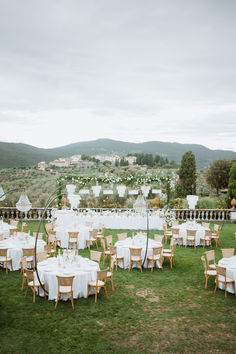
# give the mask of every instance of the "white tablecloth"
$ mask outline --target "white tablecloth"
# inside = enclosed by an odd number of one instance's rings
[[[218,264],[221,266],[226,268],[226,273],[228,278],[234,279],[236,285],[236,256],[234,256],[230,258],[222,258],[219,262]],[[234,294],[234,289],[232,284],[227,284],[227,291]],[[221,283],[219,283],[219,287],[220,289],[224,289],[225,288],[223,284]]]
[[[146,213],[142,214],[131,212],[122,212],[118,213],[114,211],[105,211],[100,213],[90,210],[87,212],[82,212],[75,214],[75,211],[65,210],[66,211],[61,210],[56,212],[56,222],[57,226],[67,226],[74,223],[83,224],[85,225],[85,221],[93,222],[93,228],[98,228],[100,224],[104,224],[106,228],[113,229],[126,229],[145,230],[147,227],[147,218]],[[149,229],[161,230],[163,229],[162,224],[164,220],[160,216],[160,210],[149,213]]]
[[[68,232],[79,232],[78,239],[78,248],[81,249],[85,249],[86,247],[86,240],[89,240],[89,232],[91,228],[87,227],[86,226],[81,224],[76,226],[75,224],[72,224],[68,226],[58,226],[54,229],[56,232],[56,237],[61,240],[61,247],[64,248],[68,248],[68,239],[69,237]]]
[[[2,234],[6,237],[8,237],[10,233],[10,229],[14,229],[18,227],[11,225],[10,225],[7,223],[0,221],[0,234]]]
[[[45,281],[45,286],[48,293],[48,300],[56,300],[58,292],[58,281],[56,275],[63,276],[75,276],[73,283],[73,298],[87,297],[88,283],[97,279],[97,270],[100,270],[99,265],[95,262],[92,261],[87,258],[84,258],[80,256],[76,256],[74,261],[72,263],[68,261],[64,262],[62,261],[63,257],[54,257],[42,262],[38,263],[37,267],[39,276],[41,281]],[[63,295],[63,299],[66,300],[68,299],[68,295]],[[43,296],[43,291],[41,290],[39,295]],[[37,279],[36,274],[34,279]]]
[[[125,269],[129,268],[130,262],[130,252],[129,248],[142,248],[141,257],[142,255],[142,261],[144,260],[146,249],[146,240],[147,240],[146,236],[144,236],[140,234],[138,234],[132,239],[133,238],[128,238],[125,240],[115,242],[115,246],[117,246],[117,254],[118,256],[122,256],[124,257],[124,261]],[[149,239],[148,244],[148,249],[147,256],[151,256],[153,253],[152,247],[162,247],[162,244],[151,239]],[[144,265],[145,268],[151,268],[152,265],[150,261],[147,265],[147,258]],[[123,263],[122,261],[118,261],[118,263],[119,267],[123,268]],[[139,263],[134,263],[133,262],[132,267],[139,267]],[[160,264],[161,263],[157,262],[157,265],[160,269]]]
[[[200,244],[200,238],[204,236],[206,228],[205,228],[200,224],[197,223],[193,221],[188,221],[188,222],[181,224],[177,226],[174,226],[174,228],[178,228],[180,231],[180,236],[184,237],[183,238],[183,245],[187,244],[186,243],[186,239],[187,231],[185,230],[189,229],[193,230],[197,230],[196,235],[196,246],[199,246]],[[209,230],[208,228],[207,230]]]
[[[13,269],[14,271],[20,269],[20,261],[23,255],[22,248],[34,248],[35,246],[35,237],[29,236],[27,235],[29,234],[21,234],[23,235],[19,235],[16,237],[12,237],[0,242],[0,248],[2,249],[6,248],[8,249],[8,253],[7,254],[9,258],[12,258]],[[41,252],[44,251],[44,246],[46,243],[42,240],[38,240],[37,245],[37,252]],[[7,268],[11,269],[9,263]]]

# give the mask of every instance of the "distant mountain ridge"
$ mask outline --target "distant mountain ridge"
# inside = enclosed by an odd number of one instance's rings
[[[32,166],[41,161],[49,162],[60,157],[68,157],[77,154],[87,154],[91,155],[100,154],[116,154],[121,156],[126,155],[129,153],[145,153],[158,154],[168,158],[170,162],[172,160],[178,163],[181,161],[182,156],[186,151],[191,150],[194,154],[196,158],[197,167],[206,168],[216,159],[221,158],[226,158],[231,159],[236,158],[236,152],[223,150],[212,150],[202,145],[194,144],[186,144],[154,141],[139,143],[132,143],[108,139],[98,139],[93,141],[81,142],[55,148],[48,149],[38,148],[30,145],[19,143],[12,143],[0,142],[0,169],[22,166]]]

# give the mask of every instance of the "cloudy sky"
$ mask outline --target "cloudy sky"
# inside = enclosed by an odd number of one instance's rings
[[[236,150],[236,0],[19,0],[0,0],[0,141],[21,142],[40,147],[53,147],[100,138],[109,138],[133,142],[142,142],[151,140],[202,144],[212,149]]]

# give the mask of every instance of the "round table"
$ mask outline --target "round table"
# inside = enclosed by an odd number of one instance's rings
[[[124,240],[118,241],[114,244],[117,248],[117,256],[122,256],[124,257],[124,261],[125,269],[129,268],[130,262],[130,252],[129,248],[142,248],[141,256],[143,261],[145,256],[146,250],[146,245],[147,237],[142,234],[137,234],[135,237],[131,238],[130,237]],[[162,243],[149,239],[148,243],[148,247],[147,256],[151,256],[153,252],[152,248],[155,247],[162,247]],[[151,268],[152,265],[150,261],[147,265],[147,258],[146,260],[143,267],[146,268]],[[123,268],[123,264],[122,261],[118,261],[118,263],[119,267]],[[138,263],[133,263],[132,267],[139,267]],[[158,268],[161,268],[160,262],[156,261]]]
[[[10,229],[17,229],[17,227],[13,225],[10,225],[7,223],[0,221],[0,234],[2,234],[6,237],[8,237],[10,233]]]
[[[218,265],[226,268],[226,274],[228,278],[234,279],[236,286],[236,256],[232,256],[234,257],[226,258],[222,258],[218,263]],[[234,294],[234,289],[232,284],[227,284],[227,291]],[[223,283],[219,283],[219,287],[220,289],[224,289],[225,288]]]
[[[56,275],[63,276],[75,276],[73,283],[73,298],[87,297],[88,287],[88,282],[97,280],[97,271],[101,269],[98,264],[90,259],[79,256],[75,256],[71,255],[67,256],[63,255],[63,257],[61,256],[50,258],[42,262],[38,263],[37,267],[40,280],[45,282],[45,287],[48,292],[48,300],[56,300],[58,293],[58,283]],[[67,295],[63,295],[61,299],[66,300],[70,297]],[[40,291],[40,296],[44,295],[42,288]],[[91,289],[90,294],[92,294],[93,289]],[[36,273],[34,278],[37,279]]]
[[[73,224],[69,226],[58,226],[53,229],[56,231],[56,235],[57,239],[61,240],[61,247],[64,248],[68,248],[68,239],[69,237],[68,232],[79,232],[78,239],[78,248],[81,249],[85,249],[86,247],[86,241],[89,240],[89,232],[91,229],[92,228],[79,224],[81,225],[77,225]]]
[[[174,226],[174,228],[179,229],[179,233],[183,238],[183,245],[187,244],[186,243],[187,228],[188,229],[193,230],[196,230],[196,246],[199,246],[200,244],[200,238],[205,236],[205,230],[210,230],[205,228],[200,224],[199,224],[194,221],[188,221],[188,222],[180,224],[181,225]]]
[[[23,255],[22,247],[23,248],[34,248],[35,246],[35,237],[29,236],[28,234],[22,233],[18,233],[17,236],[14,236],[7,239],[3,241],[0,241],[0,248],[2,249],[7,248],[8,250],[7,254],[9,258],[12,258],[12,262],[13,268],[14,271],[19,269],[21,268],[20,261]],[[37,245],[37,252],[41,252],[44,251],[44,245],[46,245],[45,241],[41,240],[38,240]],[[7,268],[11,270],[9,263]]]

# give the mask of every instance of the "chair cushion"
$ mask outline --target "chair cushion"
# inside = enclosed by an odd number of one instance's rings
[[[107,278],[112,277],[112,273],[111,272],[107,272],[107,277],[109,277]]]
[[[164,251],[162,255],[164,257],[172,257],[173,256],[171,252],[165,253]]]
[[[149,256],[148,259],[153,260],[160,260],[160,255],[152,255],[154,256]]]
[[[206,274],[212,276],[216,276],[217,272],[216,274],[216,270],[207,270],[207,272],[205,272]]]
[[[171,249],[163,249],[163,253],[171,253]]]
[[[225,282],[225,277],[220,275],[218,278],[219,281],[221,282]],[[230,278],[226,277],[226,282],[234,282],[234,280]]]
[[[71,286],[60,286],[59,288],[59,292],[62,293],[70,293],[71,291]]]
[[[37,287],[41,286],[38,280],[35,280],[34,285],[35,283],[35,287]],[[27,284],[31,287],[33,287],[33,281],[31,281]],[[41,282],[44,287],[45,283],[43,282]]]
[[[196,238],[193,236],[188,236],[187,239],[190,240],[194,240]]]
[[[13,258],[8,258],[7,256],[7,258],[3,256],[0,257],[0,262],[5,262],[7,259],[7,261],[11,261],[12,259]]]
[[[210,269],[214,269],[215,271],[216,267],[215,264],[210,264],[209,267]]]
[[[33,256],[28,256],[27,258],[26,256],[26,261],[29,262],[33,261]]]
[[[102,281],[100,280],[99,279],[97,284],[96,283],[96,281],[89,282],[89,286],[96,287],[96,285],[100,286],[98,287],[103,286],[106,284]]]
[[[76,238],[71,238],[70,237],[69,242],[77,242],[79,240]]]
[[[142,259],[138,256],[132,256],[131,259],[133,261],[139,261]]]

